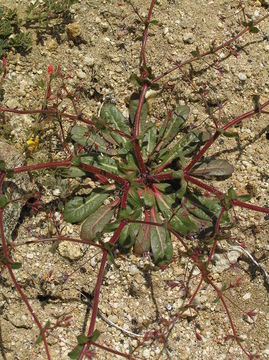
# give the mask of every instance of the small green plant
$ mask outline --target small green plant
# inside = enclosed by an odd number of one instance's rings
[[[183,170],[189,160],[209,138],[209,133],[200,131],[189,131],[185,125],[190,109],[186,106],[177,106],[163,121],[162,127],[158,130],[155,124],[147,120],[147,103],[145,102],[142,108],[138,143],[141,150],[141,156],[136,153],[131,136],[134,126],[138,103],[132,95],[129,108],[130,118],[126,119],[113,104],[105,104],[100,111],[100,117],[93,119],[93,125],[86,127],[78,125],[74,126],[71,132],[71,138],[76,144],[76,155],[70,168],[64,172],[66,176],[88,176],[88,171],[101,175],[100,181],[107,184],[96,188],[86,198],[76,197],[67,203],[64,212],[65,220],[75,224],[84,221],[81,231],[81,239],[94,241],[106,232],[110,232],[118,227],[122,219],[128,222],[120,236],[117,245],[121,249],[127,250],[133,247],[136,254],[141,255],[148,251],[152,254],[155,264],[162,265],[170,262],[173,252],[169,227],[178,232],[183,236],[190,236],[201,237],[214,235],[216,223],[221,210],[221,202],[209,195],[205,198],[200,192],[194,192],[185,179]],[[227,161],[207,158],[203,158],[190,171],[191,176],[210,177],[226,177],[232,174],[233,168]],[[116,193],[121,194],[121,200],[111,200],[110,204],[101,206],[104,201]],[[104,176],[115,180],[115,185],[110,185]],[[222,216],[222,222],[228,222],[227,214]]]
[[[45,0],[41,2],[37,0],[31,3],[28,7],[26,11],[26,16],[25,20],[26,26],[36,26],[40,31],[43,27],[48,28],[49,25],[52,24],[52,20],[59,20],[70,19],[70,6],[78,2],[78,0],[58,0],[54,1],[50,0]]]
[[[6,55],[6,53],[12,49],[18,52],[26,52],[30,49],[31,45],[31,38],[30,33],[21,30],[21,23],[18,18],[17,13],[15,9],[8,9],[3,6],[0,6],[0,58]]]
[[[65,32],[65,25],[72,21],[72,16],[70,12],[70,6],[76,3],[78,0],[59,0],[55,1],[47,0],[40,2],[38,0],[29,4],[26,11],[26,15],[20,18],[18,16],[16,9],[9,9],[1,5],[0,8],[0,58],[5,57],[10,50],[24,54],[30,50],[32,46],[32,37],[29,29],[36,29],[40,37],[45,33],[49,33],[53,36],[59,37],[59,33]]]

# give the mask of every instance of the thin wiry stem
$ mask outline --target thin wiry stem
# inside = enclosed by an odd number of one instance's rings
[[[98,311],[100,292],[103,276],[108,254],[108,250],[104,250],[103,255],[100,266],[97,281],[95,287],[93,305],[92,309],[92,313],[89,327],[87,335],[89,337],[92,335],[94,330]],[[114,233],[109,242],[109,244],[114,245],[118,239],[123,229],[127,224],[126,220],[122,220],[118,228],[117,229]],[[86,352],[89,345],[86,343],[80,353],[78,360],[82,360],[85,355]]]
[[[8,271],[16,290],[17,290],[26,306],[27,306],[29,312],[33,318],[36,324],[40,331],[40,332],[44,346],[47,358],[49,360],[51,359],[49,350],[46,338],[44,329],[41,324],[38,318],[28,300],[26,296],[18,283],[13,271],[10,263],[8,261],[5,265]],[[4,257],[10,261],[10,257],[7,246],[4,232],[3,221],[3,209],[0,209],[0,236],[2,244],[2,249]]]

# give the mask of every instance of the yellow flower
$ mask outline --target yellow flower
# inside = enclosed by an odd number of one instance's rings
[[[39,137],[37,136],[33,139],[31,139],[27,140],[27,144],[29,148],[30,146],[33,150],[37,150],[39,143]]]

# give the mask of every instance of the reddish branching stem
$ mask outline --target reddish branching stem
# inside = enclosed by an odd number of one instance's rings
[[[47,358],[49,360],[51,359],[47,342],[44,330],[38,318],[28,300],[25,294],[22,290],[16,279],[16,278],[12,269],[10,263],[6,263],[5,265],[8,271],[12,281],[16,289],[20,295],[23,301],[27,307],[36,324],[40,331],[42,338]],[[9,255],[6,241],[4,232],[3,221],[3,209],[0,209],[0,234],[3,254],[6,259],[10,259]]]
[[[212,145],[220,135],[221,133],[226,131],[227,130],[231,127],[241,122],[245,119],[249,118],[256,114],[261,112],[265,107],[269,105],[269,100],[267,100],[267,101],[260,105],[258,109],[254,109],[243,114],[233,119],[225,125],[224,125],[222,129],[216,131],[210,138],[202,148],[194,157],[190,163],[186,166],[184,170],[185,174],[188,174],[193,167],[202,157],[205,153]]]
[[[94,166],[82,163],[81,164],[81,168],[93,174],[99,174],[111,179],[125,186],[128,184],[128,181],[125,179],[119,176],[104,170],[98,168]]]
[[[64,167],[68,167],[71,165],[72,161],[70,160],[62,160],[64,161],[51,162],[47,162],[36,164],[25,166],[18,167],[13,169],[13,173],[16,174],[24,172],[36,170],[53,168]]]
[[[197,266],[201,273],[202,278],[211,285],[212,289],[213,288],[220,299],[224,308],[230,324],[232,330],[233,336],[234,339],[245,354],[248,358],[251,358],[251,356],[246,350],[241,343],[239,338],[231,315],[228,307],[225,301],[223,293],[214,283],[210,278],[208,275],[206,270],[203,265],[198,259],[195,255],[191,254],[189,255],[195,265]],[[175,235],[184,247],[186,251],[187,253],[189,249],[184,240],[174,229],[169,226],[168,225],[168,230]],[[199,286],[201,286],[201,279],[198,285]]]
[[[155,2],[155,0],[151,0],[151,3],[148,11],[147,20],[145,26],[144,34],[142,44],[141,55],[141,59],[142,75],[142,79],[144,79],[147,77],[146,62],[146,47],[148,35],[149,25],[152,14],[153,9]]]
[[[97,280],[94,293],[94,298],[93,302],[92,313],[89,327],[87,335],[89,337],[92,335],[94,330],[98,311],[99,300],[100,296],[100,291],[106,263],[108,254],[108,250],[104,250],[106,251],[103,251],[103,255],[100,266]],[[123,220],[122,220],[119,226],[115,232],[114,233],[109,242],[112,245],[114,245],[118,239],[123,229],[127,224],[127,221]],[[88,348],[89,344],[85,344],[79,356],[78,360],[82,360]]]
[[[162,79],[169,74],[177,70],[185,65],[189,64],[193,62],[198,61],[202,58],[203,58],[209,55],[215,54],[222,49],[229,47],[229,46],[241,37],[247,32],[250,30],[250,26],[245,26],[237,35],[230,39],[217,46],[213,49],[203,52],[197,56],[191,58],[179,63],[168,70],[162,74],[156,77],[151,83],[155,83]],[[261,18],[254,22],[253,22],[252,26],[256,26],[264,20],[269,16],[269,14],[266,14]]]

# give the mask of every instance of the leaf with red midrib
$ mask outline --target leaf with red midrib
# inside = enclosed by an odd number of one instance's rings
[[[82,225],[81,230],[80,237],[85,240],[91,241],[95,239],[97,235],[98,234],[102,232],[106,224],[108,224],[112,217],[114,213],[114,211],[111,205],[106,205],[108,206],[102,206],[89,216]]]
[[[150,234],[150,239],[151,247],[153,255],[155,262],[159,264],[159,266],[162,262],[162,264],[166,263],[170,261],[172,257],[173,250],[170,238],[170,235],[164,226],[164,225],[160,226],[156,225],[151,225]],[[160,223],[160,219],[157,212],[156,213],[155,207],[151,207],[151,222],[156,223]]]
[[[150,225],[148,224],[141,224],[140,228],[137,235],[134,247],[134,253],[141,256],[142,255],[147,251],[149,251],[150,247]],[[144,221],[150,221],[150,212],[147,210],[145,210],[145,217]]]

